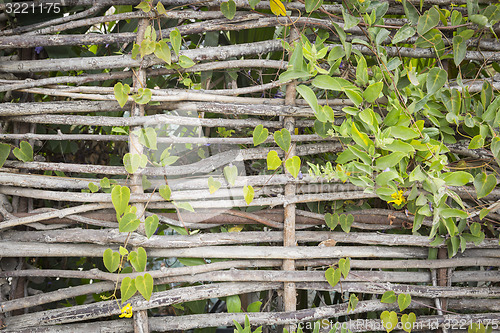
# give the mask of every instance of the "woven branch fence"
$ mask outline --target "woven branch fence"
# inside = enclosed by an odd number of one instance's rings
[[[380,297],[388,290],[413,296],[409,309],[416,312],[418,331],[465,332],[470,322],[497,323],[500,318],[500,251],[495,227],[500,219],[493,209],[488,216],[492,230],[480,244],[468,243],[466,250],[449,259],[446,245],[433,244],[426,234],[412,233],[413,214],[397,209],[349,182],[329,181],[309,174],[305,161],[297,178],[286,171],[268,171],[265,162],[269,152],[277,147],[272,135],[254,147],[252,130],[260,124],[272,132],[287,128],[293,144],[285,156],[327,162],[343,151],[346,144],[333,137],[322,137],[312,131],[315,113],[308,103],[296,95],[296,82],[277,78],[288,67],[288,56],[278,35],[288,28],[288,43],[298,38],[297,31],[334,31],[333,21],[342,27],[342,3],[323,4],[319,15],[309,16],[302,1],[286,3],[291,16],[277,17],[269,12],[270,2],[260,1],[253,11],[246,1],[235,0],[237,11],[231,21],[222,14],[219,1],[197,3],[181,0],[161,1],[167,10],[163,15],[134,8],[140,1],[128,0],[111,1],[63,0],[50,10],[42,1],[26,2],[29,13],[12,13],[12,4],[0,3],[0,140],[14,147],[27,140],[34,149],[34,160],[21,162],[11,153],[0,169],[0,286],[0,324],[4,332],[158,332],[229,327],[248,318],[253,326],[263,325],[265,332],[323,319],[350,322],[352,332],[383,331],[378,314],[384,310],[398,311],[397,304],[380,303]],[[143,273],[110,273],[103,267],[103,253],[108,247],[115,251],[125,244],[130,251],[143,246],[149,258],[147,270],[156,285],[148,302],[138,293],[128,300],[134,310],[132,319],[120,318],[120,281]],[[130,202],[147,217],[156,214],[161,222],[156,234],[147,239],[142,228],[133,233],[120,233],[110,191],[99,187],[104,177],[131,189]],[[177,28],[184,40],[179,55],[172,54],[172,64],[188,56],[195,64],[186,68],[168,66],[154,55],[131,58],[132,44],[140,44],[152,22],[159,40]],[[463,59],[486,65],[499,60],[500,42],[485,38],[469,42]],[[123,155],[147,153],[154,162],[166,148],[180,159],[167,166],[148,164],[131,174],[123,167]],[[382,44],[388,56],[424,59],[436,57],[434,49],[409,47],[417,38],[392,47],[389,36]],[[150,104],[138,104],[130,97],[122,108],[116,100],[113,87],[118,82],[129,83],[133,92],[148,86],[152,94]],[[325,214],[343,205],[354,218],[350,232],[325,227]],[[347,278],[333,288],[326,282],[324,270],[349,256],[352,268]],[[468,149],[468,141],[446,145],[458,159],[491,159],[488,149]],[[383,22],[389,29],[398,30],[406,23],[402,2],[391,2]],[[334,110],[336,124],[340,125],[345,117],[342,107],[355,105],[349,98],[319,99]],[[433,5],[466,15],[465,1],[425,0],[423,10]],[[262,301],[260,312],[227,312],[231,295],[239,295],[243,311],[254,301]],[[158,150],[152,151],[132,132],[147,128],[156,129]],[[453,188],[465,203],[477,202],[475,188],[471,185]],[[367,40],[362,27],[346,28],[347,39]],[[486,208],[500,200],[500,190],[495,189],[480,201]],[[222,171],[228,166],[236,166],[239,174],[232,185]],[[173,201],[166,201],[158,189],[168,181]],[[472,93],[482,91],[483,81],[464,82]],[[360,300],[354,310],[347,309],[350,293],[356,293]],[[352,48],[370,58],[373,50],[358,43]],[[243,192],[250,184],[255,190],[253,201],[247,203]],[[341,45],[337,36],[331,33],[329,48]],[[424,229],[433,226],[432,217],[423,219]],[[180,203],[189,203],[194,212],[179,208]],[[437,26],[448,34],[457,28]],[[356,69],[345,69],[345,77],[352,76]],[[209,176],[220,188],[211,190]],[[492,79],[490,83],[495,91],[500,84]],[[496,24],[491,29],[498,34],[500,30]],[[118,299],[108,298],[115,291]],[[99,191],[88,190],[94,184]]]

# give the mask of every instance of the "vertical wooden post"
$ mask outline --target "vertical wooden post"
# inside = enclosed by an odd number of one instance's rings
[[[142,310],[140,311],[134,311],[133,320],[135,333],[149,333],[149,327],[147,310]],[[132,154],[137,154],[141,155],[143,152],[143,147],[140,143],[138,137],[131,133],[136,129],[141,127],[140,126],[130,127],[129,142],[129,152]],[[133,86],[135,92],[140,88],[146,88],[146,71],[140,67],[135,73],[133,81]],[[134,173],[131,177],[131,193],[144,193],[142,185],[142,177]],[[136,43],[141,44],[146,29],[149,24],[149,19],[142,19],[139,23],[137,34]],[[145,110],[144,105],[133,103],[131,111],[131,117],[140,117],[145,115]],[[137,209],[137,216],[140,217],[141,221],[144,221],[144,215],[145,205],[142,203],[135,203],[134,205]],[[144,233],[144,228],[142,223],[139,232]]]
[[[295,229],[295,204],[288,204],[284,203],[284,247],[296,246]],[[284,292],[283,296],[284,300],[284,311],[296,311],[296,283],[284,282]],[[295,105],[296,87],[296,80],[287,85],[285,100],[285,105]],[[291,134],[294,134],[295,128],[295,117],[284,117],[284,128],[288,130]],[[285,184],[285,198],[295,197],[296,189],[294,184]],[[295,260],[283,260],[283,270],[288,271],[295,271]],[[291,44],[298,38],[299,34],[298,29],[291,27],[289,42]],[[288,153],[288,158],[294,157],[296,153],[295,144],[292,144]],[[285,171],[286,174],[290,175],[289,171]]]

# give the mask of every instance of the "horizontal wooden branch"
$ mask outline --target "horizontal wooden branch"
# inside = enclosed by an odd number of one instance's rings
[[[274,246],[204,246],[195,248],[161,249],[148,249],[148,256],[157,257],[215,258],[242,259],[258,259],[262,258],[271,259],[313,259],[317,258],[328,259],[348,256],[352,258],[426,258],[428,250],[423,248],[413,247],[396,247],[362,246],[353,247],[349,246],[337,246],[332,248],[316,247],[311,246],[290,248]],[[109,247],[100,245],[84,244],[62,244],[13,242],[9,241],[1,241],[0,246],[1,252],[4,257],[58,257],[65,256],[88,257],[102,257],[104,250]],[[116,251],[119,246],[110,246]],[[473,248],[464,252],[473,251]]]
[[[106,73],[92,74],[87,74],[76,76],[61,76],[45,78],[34,80],[12,80],[0,85],[0,92],[46,86],[46,85],[74,83],[79,84],[109,80],[122,80],[133,76],[133,71],[114,71]],[[178,69],[178,70],[162,68],[154,69],[147,69],[147,77],[180,73],[190,73],[203,71],[220,70],[234,68],[242,69],[245,68],[262,68],[287,69],[287,61],[262,59],[240,59],[238,60],[230,60],[195,64],[191,67]]]
[[[115,229],[107,230],[100,230],[73,228],[64,230],[63,234],[59,231],[29,231],[21,232],[17,231],[5,232],[0,235],[1,240],[28,242],[74,243],[76,239],[80,243],[111,244],[123,244],[128,237],[128,245],[135,246],[141,246],[145,248],[184,248],[206,246],[265,243],[281,243],[283,239],[282,232],[274,231],[246,231],[231,233],[200,233],[188,236],[182,235],[164,235],[160,236],[154,235],[149,239],[142,235],[136,233],[128,234],[119,232]],[[296,239],[298,243],[313,242],[322,242],[333,241],[337,244],[348,243],[394,246],[410,246],[433,247],[430,239],[426,236],[395,234],[389,234],[365,232],[357,232],[303,231],[296,231]],[[498,239],[486,239],[477,246],[472,243],[467,243],[467,248],[496,248],[498,244]],[[440,247],[446,247],[443,243]]]
[[[280,283],[247,283],[224,283],[180,288],[154,293],[149,301],[145,301],[142,296],[135,296],[128,300],[135,311],[157,308],[163,306],[191,301],[213,298],[223,297],[236,294],[240,294],[278,288],[280,287]],[[82,321],[120,314],[120,308],[115,300],[110,300],[96,303],[59,309],[49,310],[6,318],[5,325],[10,329],[17,329],[47,325],[60,324],[78,321]]]
[[[150,167],[138,170],[136,174],[151,176],[171,176],[191,174],[209,173],[220,167],[224,167],[230,163],[246,160],[265,159],[268,153],[273,148],[252,148],[243,150],[231,150],[211,156],[200,161],[187,165],[180,166]],[[114,166],[90,165],[80,164],[40,162],[28,162],[24,163],[7,160],[3,167],[37,170],[49,170],[67,172],[92,173],[110,175],[124,175],[128,174],[124,167]],[[297,146],[297,155],[300,156],[324,153],[325,152],[337,152],[342,150],[342,146],[338,143],[334,142],[326,143],[308,144]],[[284,156],[284,154],[281,150],[277,155]]]
[[[146,56],[142,62],[140,59],[135,60],[131,58],[131,55],[121,55],[118,56],[50,59],[22,61],[13,61],[0,63],[0,72],[21,73],[30,73],[56,71],[87,70],[108,69],[132,67],[140,67],[147,68],[164,62],[154,56]],[[190,58],[194,61],[221,60],[225,60],[234,57],[238,57],[257,54],[263,54],[276,51],[282,51],[282,45],[280,40],[271,40],[260,42],[234,45],[187,50],[182,50],[179,55],[184,55]],[[177,62],[178,58],[174,55],[171,62]]]

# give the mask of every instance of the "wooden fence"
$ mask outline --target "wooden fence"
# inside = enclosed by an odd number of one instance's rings
[[[285,128],[291,133],[292,148],[287,156],[326,162],[345,148],[336,138],[323,138],[312,131],[314,112],[303,99],[296,99],[295,82],[279,81],[276,74],[288,67],[281,41],[273,37],[293,20],[298,28],[317,26],[332,30],[332,23],[326,16],[308,17],[301,2],[286,3],[292,17],[277,17],[251,11],[247,2],[236,1],[238,10],[233,21],[225,18],[216,2],[191,4],[183,0],[162,1],[168,11],[159,17],[139,10],[121,12],[117,6],[138,5],[134,0],[107,1],[65,0],[60,7],[67,15],[46,12],[41,15],[9,14],[9,5],[0,3],[0,66],[0,140],[15,147],[25,140],[34,148],[34,160],[21,162],[11,153],[0,170],[1,221],[0,226],[0,321],[5,332],[158,332],[229,326],[249,318],[251,324],[274,330],[290,325],[325,319],[351,323],[353,332],[383,331],[377,313],[397,310],[397,304],[380,303],[380,296],[389,290],[413,296],[409,309],[417,313],[417,327],[424,331],[455,328],[465,332],[470,322],[497,323],[500,318],[500,283],[498,238],[487,238],[479,244],[468,243],[465,251],[449,259],[445,245],[433,245],[426,235],[411,234],[413,215],[390,208],[375,195],[349,183],[329,181],[308,174],[305,163],[296,179],[287,172],[266,171],[265,159],[275,145],[271,134],[261,146],[253,146],[252,132],[259,123],[272,132]],[[140,273],[119,274],[106,272],[101,260],[106,248],[116,251],[125,243],[130,251],[143,246],[149,258],[148,269],[156,287],[149,302],[138,294],[129,300],[135,313],[132,319],[120,318],[119,301],[98,297],[112,294],[125,276],[135,277]],[[130,202],[146,217],[157,213],[161,224],[157,234],[147,239],[143,232],[120,233],[109,190],[89,191],[89,184],[100,186],[104,177],[131,188]],[[132,43],[140,44],[151,21],[156,25],[158,36],[168,36],[176,26],[185,40],[180,53],[196,62],[189,68],[170,68],[153,55],[131,58]],[[123,166],[123,155],[148,153],[149,159],[159,161],[161,152],[168,148],[180,159],[168,166],[147,165],[130,175]],[[131,97],[122,109],[116,100],[113,87],[117,81],[129,83],[133,91],[148,86],[152,93],[150,104],[135,104]],[[498,61],[500,45],[497,40],[482,40],[468,48],[465,59]],[[352,259],[349,276],[334,288],[326,282],[324,270],[346,256]],[[349,233],[339,227],[332,232],[325,224],[325,212],[332,212],[332,204],[355,217]],[[223,303],[231,295],[240,295],[243,311],[254,300],[262,301],[261,312],[227,313]],[[434,57],[428,49],[385,46],[387,53],[416,58]],[[132,132],[143,127],[156,129],[158,151],[149,150]],[[447,146],[456,156],[478,158],[488,155],[487,150],[468,150],[465,142]],[[405,20],[391,17],[405,14],[401,3],[391,1],[386,25],[402,26]],[[346,99],[319,100],[331,106],[341,122],[343,107],[353,103]],[[179,80],[192,74],[201,75],[200,89],[188,89]],[[234,184],[229,184],[222,170],[229,165],[237,166],[238,174]],[[476,195],[472,185],[456,189],[465,202]],[[157,192],[168,181],[176,205]],[[323,4],[326,12],[341,16],[341,4]],[[255,189],[255,198],[249,205],[242,194],[249,185]],[[354,310],[348,311],[347,299],[355,292],[360,300]],[[432,0],[424,3],[452,9],[450,1]],[[496,189],[484,199],[489,205],[499,199],[500,192]],[[350,38],[364,38],[359,27],[348,30]],[[352,47],[369,56],[371,50],[356,43]],[[189,202],[195,212],[178,208],[180,202]],[[270,2],[260,1],[255,10],[267,10]],[[221,187],[212,192],[209,176]],[[479,91],[482,83],[471,83],[469,89]],[[432,219],[424,219],[424,226],[432,226]],[[40,1],[26,2],[36,8]],[[493,224],[500,219],[491,213]],[[180,59],[172,53],[173,64]]]

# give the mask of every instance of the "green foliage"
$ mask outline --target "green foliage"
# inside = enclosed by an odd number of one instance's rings
[[[149,301],[152,295],[153,288],[153,284],[154,282],[152,276],[148,273],[147,273],[143,276],[137,276],[135,279],[135,286],[136,288],[143,297],[148,301]]]
[[[268,129],[263,127],[263,125],[260,125],[256,126],[253,132],[253,140],[254,146],[257,146],[264,142],[267,138],[269,133]]]
[[[208,185],[210,194],[212,194],[216,192],[221,186],[221,182],[217,180],[214,179],[213,176],[210,176],[208,180]]]
[[[248,205],[252,202],[254,198],[255,192],[252,186],[250,185],[248,185],[243,188],[243,193],[245,201],[247,204]]]
[[[398,321],[397,313],[393,311],[384,311],[380,316],[380,318],[382,322],[383,327],[385,328],[387,332],[391,332],[392,331],[396,328]]]
[[[289,173],[295,178],[297,178],[300,171],[301,161],[299,157],[298,156],[294,156],[286,160],[285,165],[286,168]],[[268,163],[268,167],[269,169],[269,165]]]
[[[0,143],[0,166],[1,168],[7,159],[10,153],[11,147],[10,149],[10,145],[2,143]]]
[[[222,2],[220,6],[220,9],[223,14],[227,19],[231,20],[234,18],[236,11],[236,5],[234,1],[232,0],[230,0],[226,2]]]
[[[267,169],[270,170],[275,170],[281,166],[282,162],[280,158],[279,157],[277,152],[273,150],[270,150],[267,156],[266,162],[267,160]]]
[[[228,183],[232,186],[234,186],[237,178],[238,176],[238,169],[236,166],[232,165],[224,167],[223,172],[225,178]]]
[[[280,148],[286,152],[288,152],[289,149],[291,145],[291,136],[288,130],[286,129],[281,129],[283,130],[276,131],[274,134],[274,139],[276,143]]]
[[[125,302],[135,294],[137,290],[135,283],[135,279],[131,279],[130,277],[125,277],[121,282],[120,290],[121,294],[121,301],[122,305]]]
[[[13,153],[16,158],[23,162],[29,162],[33,161],[33,150],[31,146],[28,142],[24,141],[22,141],[19,148],[14,148]]]

